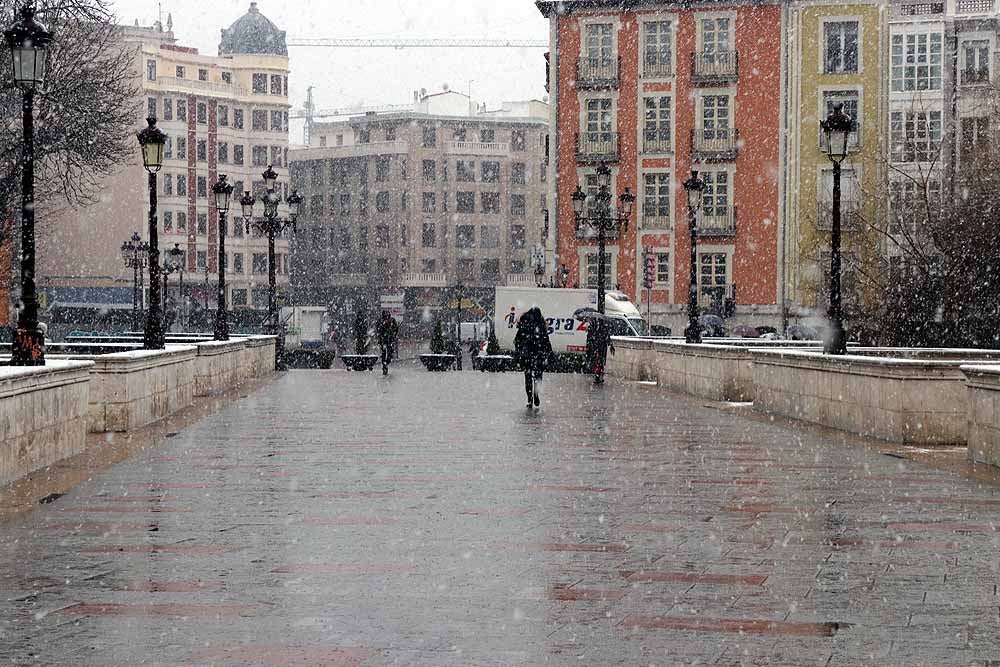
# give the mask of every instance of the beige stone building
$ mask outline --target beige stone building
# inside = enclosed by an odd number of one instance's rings
[[[278,173],[283,195],[288,193],[288,86],[289,64],[284,34],[251,3],[248,12],[222,32],[218,55],[205,55],[178,42],[171,26],[123,27],[122,34],[127,47],[135,50],[135,73],[142,97],[135,121],[136,131],[145,125],[144,118],[154,115],[168,137],[164,167],[158,175],[159,245],[164,252],[178,244],[185,251],[185,297],[189,307],[207,302],[214,311],[218,270],[218,215],[211,189],[221,173],[237,188],[227,224],[227,281],[232,308],[267,308],[267,240],[256,233],[246,234],[237,200],[243,189],[262,194],[262,172],[271,164]],[[120,245],[136,231],[148,239],[148,184],[136,144],[135,159],[103,183],[98,203],[83,210],[61,212],[43,225],[39,241],[40,288],[55,320],[59,319],[58,309],[81,311],[131,308],[133,275],[120,258]],[[279,289],[288,283],[288,240],[282,237],[276,245]],[[179,282],[177,273],[170,277],[169,297],[176,300]]]
[[[546,274],[536,275],[536,267],[543,269],[548,232],[547,171],[548,104],[538,101],[505,103],[500,110],[486,111],[461,93],[447,91],[435,94],[416,94],[412,110],[368,114],[312,126],[309,148],[291,150],[292,182],[304,199],[298,232],[292,243],[292,288],[296,304],[336,304],[363,295],[377,303],[381,294],[403,294],[409,313],[424,312],[423,306],[437,307],[457,283],[482,303],[490,302],[496,285],[534,285],[537,280],[548,282]]]

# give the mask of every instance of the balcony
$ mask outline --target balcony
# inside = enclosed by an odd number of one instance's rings
[[[727,128],[713,129],[697,128],[692,130],[692,159],[697,161],[716,162],[734,161],[738,153],[738,130],[734,128]]]
[[[289,161],[297,161],[331,159],[359,157],[369,157],[383,155],[406,155],[409,151],[408,143],[403,140],[391,140],[356,144],[345,146],[310,147],[291,150],[289,154]]]
[[[446,273],[426,273],[409,272],[402,274],[401,286],[406,287],[446,287],[448,284]]]
[[[652,59],[643,61],[642,74],[644,78],[668,78],[673,76],[673,63],[668,60]]]
[[[222,82],[212,82],[165,76],[156,76],[156,84],[161,90],[168,91],[188,92],[195,90],[210,95],[217,95],[227,97],[249,97],[249,91],[236,85]]]
[[[720,84],[735,81],[738,77],[738,51],[723,51],[719,52],[692,52],[691,81],[696,84]]]
[[[506,279],[506,286],[511,287],[533,287],[537,286],[536,276],[532,273],[520,273],[518,274],[507,274]]]
[[[961,71],[961,84],[964,86],[976,86],[989,85],[991,82],[989,68],[982,68],[978,69],[968,68]]]
[[[727,236],[734,236],[736,232],[736,225],[737,211],[736,206],[716,206],[707,208],[703,208],[699,216],[697,227],[697,233],[700,238]]]
[[[494,142],[445,141],[445,152],[458,155],[490,156],[503,157],[508,156],[510,152],[510,146],[507,144]]]
[[[955,7],[955,13],[959,15],[984,14],[991,14],[994,10],[994,4],[993,0],[956,0]]]
[[[841,228],[848,231],[857,230],[860,225],[861,217],[860,206],[857,200],[845,199],[841,201]],[[832,211],[832,202],[820,201],[817,207],[817,218],[816,229],[822,231],[831,231],[833,222]]]
[[[582,57],[578,59],[576,88],[617,88],[619,83],[620,60],[615,58],[600,58]]]
[[[646,154],[669,153],[673,152],[672,138],[669,132],[655,132],[643,133],[642,152]]]
[[[585,132],[577,134],[577,160],[581,162],[615,162],[619,160],[618,132]]]

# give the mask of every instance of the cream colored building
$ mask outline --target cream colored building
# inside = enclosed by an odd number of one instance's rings
[[[271,164],[278,173],[283,196],[288,194],[288,58],[284,33],[262,15],[253,1],[247,13],[222,32],[218,55],[205,55],[178,43],[171,26],[123,27],[122,34],[127,47],[135,50],[135,74],[142,89],[134,129],[145,126],[144,117],[155,116],[168,138],[164,167],[158,175],[159,246],[165,252],[178,244],[184,251],[184,283],[188,303],[205,303],[214,311],[218,273],[218,215],[211,188],[223,173],[236,188],[227,223],[227,283],[231,308],[267,308],[267,240],[255,232],[246,234],[237,198],[247,189],[259,196],[263,189],[262,172]],[[148,239],[148,181],[136,146],[135,158],[106,181],[94,206],[53,216],[42,227],[39,242],[40,284],[47,306],[95,309],[131,308],[133,272],[125,267],[120,254],[120,245],[136,231]],[[278,290],[288,283],[288,239],[280,238],[276,245]],[[170,298],[177,298],[178,274],[170,278]]]

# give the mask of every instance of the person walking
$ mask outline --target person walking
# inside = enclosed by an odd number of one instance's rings
[[[519,366],[524,372],[528,408],[540,407],[539,386],[545,369],[552,354],[552,349],[548,334],[548,326],[539,308],[533,307],[522,315],[518,323],[514,342],[515,356]]]
[[[380,319],[376,327],[376,334],[381,350],[381,359],[383,375],[388,375],[389,365],[394,358],[397,342],[399,329],[398,324],[388,311],[383,311]]]
[[[608,350],[609,346],[613,354],[614,348],[611,342],[611,334],[609,322],[604,316],[596,316],[588,322],[587,339],[586,345],[589,370],[594,376],[594,383],[599,384],[603,383]]]

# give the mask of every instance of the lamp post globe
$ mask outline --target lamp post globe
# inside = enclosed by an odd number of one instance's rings
[[[286,202],[288,206],[290,219],[294,222],[298,217],[303,199],[296,190],[293,190],[287,199]]]
[[[827,155],[833,164],[831,246],[829,300],[830,331],[823,349],[827,354],[838,355],[846,354],[846,334],[843,323],[842,295],[841,290],[841,231],[841,163],[847,158],[850,136],[855,127],[853,119],[843,112],[843,103],[837,103],[828,117],[820,123],[820,127],[825,136],[826,141]]]
[[[262,174],[266,192],[273,192],[276,186],[278,175],[273,169],[273,165],[268,165],[267,169]]]
[[[692,170],[691,175],[683,184],[686,195],[688,211],[690,256],[689,257],[688,326],[685,330],[685,342],[693,344],[697,344],[702,342],[697,299],[697,213],[701,206],[705,185],[697,170]]]

